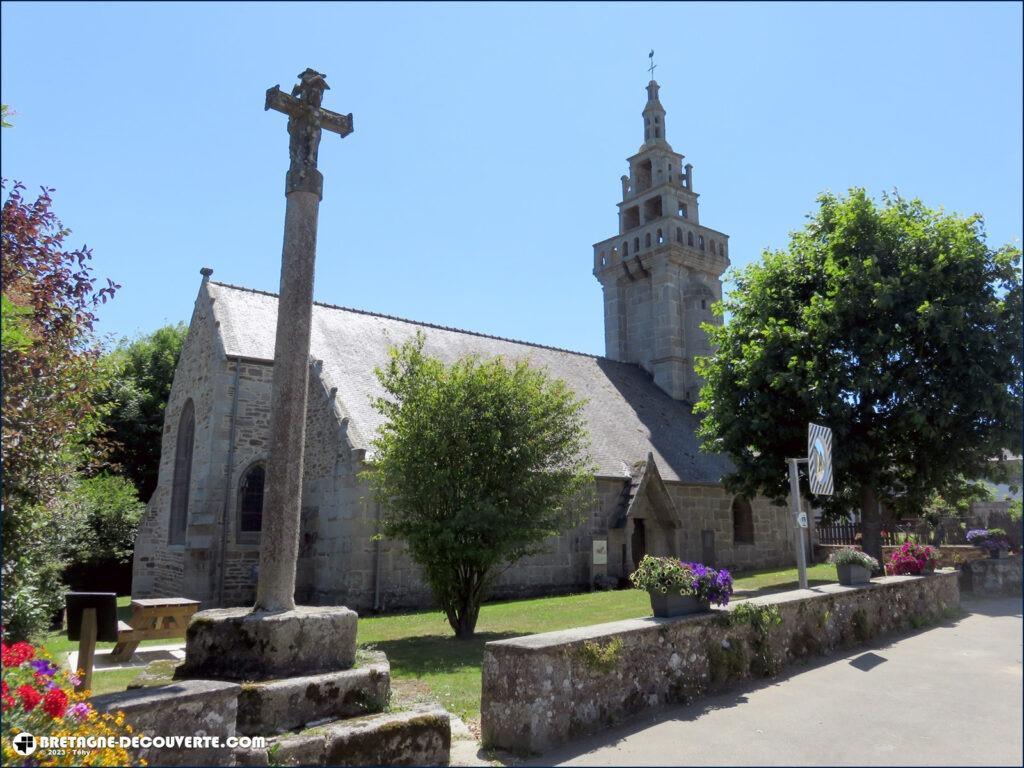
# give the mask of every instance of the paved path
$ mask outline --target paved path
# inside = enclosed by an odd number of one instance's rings
[[[1020,598],[964,602],[966,616],[956,621],[845,655],[834,655],[811,667],[794,667],[791,673],[761,685],[701,699],[692,706],[671,709],[549,753],[529,765],[1019,765],[1023,764],[1022,698],[1022,607]]]

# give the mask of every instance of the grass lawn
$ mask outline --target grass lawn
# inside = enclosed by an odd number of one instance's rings
[[[384,651],[390,660],[394,693],[397,703],[433,699],[468,721],[478,721],[481,689],[481,668],[484,644],[488,641],[651,615],[648,594],[635,590],[620,590],[486,604],[481,610],[476,636],[470,641],[456,641],[442,612],[433,611],[377,617],[359,618],[358,642],[361,647]],[[797,587],[797,571],[792,568],[757,571],[736,578],[734,584],[738,598]],[[141,671],[137,669],[94,672],[93,693],[103,693],[121,690]],[[56,659],[78,646],[59,633],[51,633],[43,643]],[[834,565],[820,564],[808,568],[809,583],[813,585],[837,581]],[[130,597],[119,597],[119,618],[128,618]],[[143,642],[150,645],[172,642],[167,639]],[[113,643],[100,643],[97,648],[111,648]]]
[[[428,612],[359,619],[358,645],[385,651],[390,661],[395,692],[398,699],[434,698],[465,720],[477,720],[479,716],[483,646],[488,641],[650,615],[649,599],[646,593],[635,590],[621,590],[488,604],[482,607],[474,640],[455,640],[442,612]],[[734,584],[741,597],[797,587],[797,570],[793,569],[759,571],[737,578]],[[820,564],[807,569],[810,585],[837,581],[834,565]]]

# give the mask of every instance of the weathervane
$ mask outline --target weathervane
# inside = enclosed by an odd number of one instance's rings
[[[657,66],[654,62],[654,51],[652,48],[649,54],[650,65],[649,70],[650,74],[650,78],[653,82],[654,78],[654,71]]]

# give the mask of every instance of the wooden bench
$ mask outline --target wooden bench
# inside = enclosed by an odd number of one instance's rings
[[[130,604],[131,614],[128,622],[118,621],[118,641],[110,655],[111,660],[121,662],[129,661],[141,642],[146,640],[184,637],[189,621],[200,605],[199,601],[182,598],[153,598],[149,599],[133,599]]]

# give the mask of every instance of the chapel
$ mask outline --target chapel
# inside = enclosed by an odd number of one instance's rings
[[[370,402],[383,393],[373,369],[386,362],[389,349],[423,332],[426,353],[450,362],[469,354],[527,361],[564,381],[583,399],[595,470],[593,505],[580,525],[550,540],[546,552],[519,561],[503,573],[491,594],[495,599],[582,590],[623,581],[645,554],[668,555],[738,569],[778,566],[792,559],[793,525],[786,510],[762,498],[747,499],[726,493],[720,479],[731,469],[727,458],[700,450],[692,406],[701,385],[693,361],[711,350],[701,323],[717,321],[710,308],[722,295],[721,276],[729,264],[728,236],[701,223],[692,167],[667,141],[666,116],[656,80],[649,81],[643,113],[643,144],[628,160],[628,174],[622,175],[617,234],[593,245],[593,272],[604,294],[605,356],[596,356],[322,303],[314,304],[296,600],[304,604],[338,604],[365,611],[430,606],[432,596],[400,542],[374,539],[380,511],[360,473],[373,465],[372,441],[382,421]],[[216,281],[205,268],[165,413],[159,480],[137,534],[133,567],[133,597],[182,596],[202,600],[204,608],[252,603],[258,570],[278,296]]]

